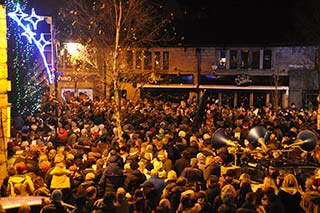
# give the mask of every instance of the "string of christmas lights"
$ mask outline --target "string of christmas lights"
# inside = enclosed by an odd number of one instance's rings
[[[41,68],[37,59],[38,55],[34,45],[30,41],[27,34],[21,31],[21,28],[17,22],[12,18],[8,18],[8,31],[7,35],[8,39],[8,58],[9,78],[12,82],[12,91],[9,95],[9,100],[12,104],[12,111],[13,115],[17,115],[29,113],[33,113],[38,110],[38,107],[42,100],[42,97],[47,86],[45,81],[42,81],[43,78]],[[17,10],[17,4],[21,10],[21,11],[25,9],[28,2],[25,0],[9,0],[5,2],[7,8],[8,14]],[[33,11],[30,16],[24,15],[27,20],[34,20],[35,12]],[[37,25],[37,21],[33,22],[28,21]],[[33,28],[35,26],[31,24]],[[31,29],[29,25],[28,29]]]

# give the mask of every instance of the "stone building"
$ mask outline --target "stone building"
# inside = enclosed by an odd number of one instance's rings
[[[253,106],[263,106],[267,104],[282,107],[288,107],[291,103],[295,103],[297,107],[316,107],[319,88],[318,47],[308,46],[303,46],[237,47],[217,47],[157,47],[135,51],[128,51],[126,55],[126,69],[133,69],[150,74],[150,79],[142,84],[127,84],[124,90],[125,96],[129,99],[150,95],[161,98],[172,98],[193,96],[198,97],[202,94],[209,95],[220,103],[231,107],[240,106],[248,107]],[[75,91],[87,91],[94,96],[104,96],[108,89],[98,83],[97,78],[103,78],[103,72],[80,73],[75,71],[75,66],[64,66],[69,63],[64,62],[58,69],[64,74],[59,78],[58,87],[61,94],[68,89]],[[140,96],[136,96],[137,91]]]

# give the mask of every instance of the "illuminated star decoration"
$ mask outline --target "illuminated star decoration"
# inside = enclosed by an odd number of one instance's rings
[[[45,68],[48,75],[48,79],[51,85],[53,82],[53,77],[44,53],[44,49],[47,45],[51,45],[51,41],[45,39],[44,34],[45,33],[41,33],[38,35],[35,31],[37,30],[37,26],[39,22],[44,21],[44,17],[38,16],[32,8],[31,16],[23,12],[20,6],[21,5],[17,3],[15,11],[11,12],[8,13],[8,16],[14,20],[23,30],[24,31],[21,35],[26,37],[28,39],[29,43],[33,42],[36,46],[40,54]]]

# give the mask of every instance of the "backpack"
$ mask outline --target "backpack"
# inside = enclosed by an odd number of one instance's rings
[[[31,189],[30,189],[28,181],[31,181],[31,178],[28,176],[18,176],[17,175],[9,177],[8,184],[7,192],[8,196],[13,197],[20,195],[30,195],[31,193]]]

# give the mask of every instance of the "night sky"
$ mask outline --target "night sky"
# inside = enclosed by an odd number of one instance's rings
[[[296,25],[299,7],[299,3],[303,2],[303,0],[214,0],[170,0],[166,2],[166,8],[174,13],[176,18],[176,26],[178,34],[182,37],[185,44],[206,45],[246,45],[290,43],[301,42],[301,35]],[[34,7],[39,14],[55,16],[59,7],[63,6],[64,0],[30,0],[30,7]]]

